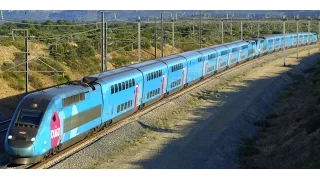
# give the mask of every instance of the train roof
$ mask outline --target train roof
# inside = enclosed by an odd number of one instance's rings
[[[176,62],[176,60],[181,60],[185,61],[187,60],[183,57],[178,55],[172,55],[164,57],[163,57],[156,60],[161,61],[166,63],[171,62],[169,63],[173,62]]]
[[[184,57],[188,59],[196,56],[197,57],[201,55],[202,54],[196,51],[188,51],[186,52],[180,53],[179,55]]]
[[[167,66],[161,61],[154,60],[151,60],[147,61],[135,64],[128,66],[129,67],[136,68],[142,70],[147,70],[153,68],[159,68],[161,66]]]
[[[261,38],[253,38],[252,40],[256,41],[263,40],[265,39]]]
[[[202,53],[210,53],[215,52],[216,54],[216,50],[214,48],[210,47],[211,48],[206,48],[197,50],[197,52]]]
[[[235,43],[231,43],[229,44],[225,44],[223,45],[229,48],[232,48],[239,47],[239,45]]]
[[[24,97],[27,99],[35,99],[44,100],[49,102],[50,101],[55,97],[62,95],[64,96],[62,97],[66,97],[83,92],[88,90],[90,87],[79,85],[71,84],[74,82],[68,82],[70,83],[56,86],[41,90],[31,93]]]
[[[228,47],[221,45],[222,46],[217,46],[212,49],[215,49],[217,51],[229,50],[228,49]]]

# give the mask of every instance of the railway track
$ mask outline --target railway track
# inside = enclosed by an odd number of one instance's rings
[[[156,103],[151,106],[147,107],[132,115],[120,121],[113,124],[106,128],[83,140],[66,149],[43,161],[36,164],[28,165],[21,165],[21,166],[13,164],[8,164],[0,168],[3,169],[43,169],[48,168],[64,160],[69,157],[73,154],[83,149],[88,146],[97,141],[101,138],[132,122],[139,120],[139,117],[146,114],[171,101],[193,90],[202,86],[203,85],[222,77],[226,74],[234,71],[244,66],[251,64],[256,63],[260,61],[264,62],[265,58],[271,58],[275,59],[282,56],[282,52],[278,51],[269,55],[260,57],[249,61],[244,62],[233,67],[225,70],[205,79],[182,90]],[[0,125],[10,122],[12,120],[7,120],[0,123]],[[299,51],[305,50],[309,47],[303,46]],[[311,45],[312,48],[316,48],[316,45]],[[288,56],[293,53],[294,52],[289,52]]]

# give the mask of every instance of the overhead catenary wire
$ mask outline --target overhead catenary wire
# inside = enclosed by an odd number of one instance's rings
[[[85,34],[86,33],[96,31],[101,29],[98,28],[94,28],[96,29],[90,29],[92,30],[85,31],[74,33],[66,34],[62,35],[50,36],[45,36],[35,37],[33,38],[41,39],[52,38],[63,37],[73,35]]]

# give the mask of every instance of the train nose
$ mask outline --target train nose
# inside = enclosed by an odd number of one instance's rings
[[[34,147],[33,142],[23,141],[13,140],[10,140],[6,141],[5,149],[8,154],[12,156],[19,157],[30,157],[34,155]]]

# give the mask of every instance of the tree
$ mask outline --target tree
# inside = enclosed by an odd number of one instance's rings
[[[83,40],[78,43],[77,52],[78,56],[83,59],[84,58],[92,57],[96,54],[95,53],[94,49],[89,40]]]

